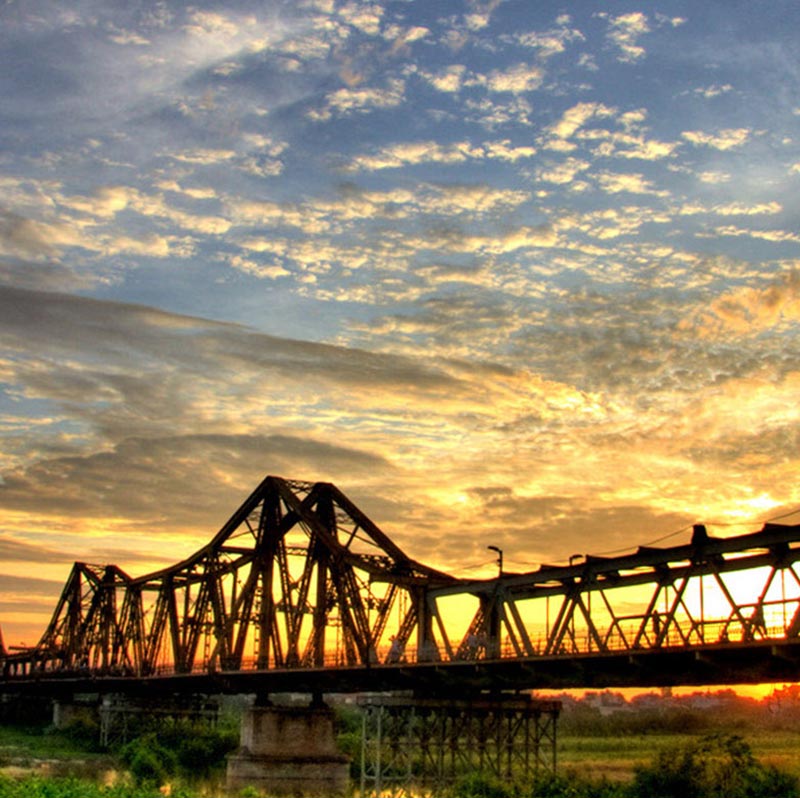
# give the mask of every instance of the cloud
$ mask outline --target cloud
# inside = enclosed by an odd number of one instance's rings
[[[438,91],[445,93],[457,93],[463,86],[466,69],[465,65],[451,65],[442,69],[435,73],[425,73],[421,72],[419,75]]]
[[[518,64],[504,70],[494,70],[485,77],[485,84],[490,91],[501,93],[505,92],[515,94],[526,93],[536,90],[541,86],[544,76],[543,70],[537,66],[525,64]]]
[[[733,86],[729,84],[712,84],[707,86],[695,88],[692,93],[705,99],[712,99],[723,95],[733,91]]]
[[[204,166],[228,162],[235,158],[236,154],[235,150],[225,149],[218,149],[196,148],[196,149],[180,151],[174,151],[170,153],[170,157],[178,161],[194,165],[199,165]]]
[[[403,103],[405,99],[405,81],[398,79],[391,79],[385,88],[342,88],[326,96],[326,104],[323,109],[310,111],[309,118],[315,121],[325,121],[330,119],[334,116],[345,116],[355,113],[367,113],[375,109],[388,109],[396,107]]]
[[[384,14],[384,8],[378,4],[350,2],[339,8],[337,13],[342,20],[367,35],[377,35],[380,30],[381,21]]]
[[[514,96],[506,100],[499,99],[495,97],[485,97],[478,99],[466,98],[464,102],[465,118],[472,122],[490,130],[507,125],[517,125],[528,128],[532,125],[531,115],[533,110],[532,104],[522,96]]]
[[[674,155],[679,145],[677,142],[667,142],[650,139],[640,136],[635,136],[623,134],[613,134],[595,149],[595,154],[602,157],[617,157],[627,159],[636,159],[648,161],[655,161],[670,157]]]
[[[536,155],[536,148],[531,146],[514,146],[507,140],[485,142],[477,145],[464,141],[447,144],[431,141],[404,142],[385,147],[372,154],[356,156],[348,165],[349,171],[378,171],[386,169],[396,169],[404,166],[426,163],[457,164],[472,160],[492,159],[513,162],[522,158],[528,158]]]
[[[655,189],[650,181],[644,175],[636,173],[622,173],[598,172],[595,177],[602,190],[610,194],[626,193],[641,194],[649,194],[661,196],[667,196],[668,192]]]
[[[680,215],[711,214],[723,216],[775,215],[783,212],[783,206],[775,201],[751,204],[740,202],[733,202],[716,205],[709,207],[699,203],[685,204],[679,210]]]
[[[0,255],[41,260],[47,260],[57,255],[66,247],[84,246],[88,243],[79,230],[65,223],[55,221],[45,222],[23,217],[14,213],[0,211]]]
[[[77,271],[56,260],[25,260],[17,258],[0,258],[0,282],[16,287],[37,290],[71,291],[88,290],[96,285],[109,282],[111,278],[99,270],[89,270]]]
[[[608,118],[615,114],[616,110],[601,103],[593,102],[584,102],[573,106],[564,112],[560,120],[549,128],[549,132],[559,139],[569,139],[592,118]]]
[[[63,583],[54,580],[35,578],[37,577],[23,577],[16,575],[4,574],[0,574],[0,591],[6,595],[18,595],[22,597],[32,595],[58,596],[63,587]]]
[[[592,166],[590,162],[575,158],[568,158],[562,162],[551,167],[544,167],[539,169],[536,174],[538,179],[542,181],[562,185],[572,183],[578,174],[585,172]]]
[[[519,45],[535,49],[540,58],[545,60],[565,52],[567,45],[575,41],[584,42],[586,37],[578,30],[570,27],[571,19],[565,16],[561,21],[563,23],[562,27],[551,29],[547,31],[532,31],[513,35],[509,37]]]
[[[265,475],[265,470],[292,478],[329,478],[334,474],[365,475],[376,471],[388,472],[392,468],[380,457],[343,444],[334,445],[303,437],[272,435],[193,435],[124,439],[107,451],[79,456],[43,459],[25,470],[6,473],[0,493],[5,508],[18,512],[35,512],[36,503],[53,507],[60,518],[90,519],[114,519],[119,532],[121,519],[133,530],[143,523],[150,525],[150,535],[177,535],[192,531],[200,538],[210,538],[249,492]],[[34,552],[24,544],[9,551],[15,560],[26,558]],[[49,563],[64,557],[64,553],[47,555]],[[214,518],[217,526],[205,527]]]
[[[736,129],[727,129],[721,130],[716,133],[707,133],[700,131],[685,131],[681,134],[684,139],[697,146],[705,146],[722,151],[726,151],[743,145],[751,137],[751,131],[746,128],[738,128]]]
[[[756,336],[769,329],[778,329],[788,324],[793,325],[800,323],[800,271],[794,269],[777,277],[767,285],[760,287],[741,287],[722,294],[709,304],[708,308],[698,312],[688,324],[695,326],[705,335],[717,338],[733,335],[748,337]]]
[[[743,228],[731,225],[714,228],[714,234],[719,236],[748,237],[777,243],[786,242],[800,243],[800,235],[793,232],[781,230],[758,230]]]
[[[430,185],[420,184],[415,191],[404,189],[385,191],[366,191],[354,185],[342,185],[338,198],[326,199],[321,198],[300,204],[285,204],[236,200],[230,202],[228,211],[237,225],[283,227],[296,228],[317,236],[326,232],[341,232],[344,227],[366,220],[385,219],[395,222],[416,217],[453,216],[466,213],[481,214],[499,207],[515,207],[529,199],[529,193],[512,190],[496,190],[486,185]],[[512,161],[533,154],[523,148],[522,152],[509,148],[507,142],[497,142],[492,150],[492,157]],[[250,249],[286,253],[286,248],[274,240],[266,242],[261,239],[251,239],[245,243]]]
[[[392,43],[395,52],[402,49],[415,42],[427,39],[431,34],[430,28],[418,25],[409,27],[404,27],[400,25],[391,25],[384,30],[383,34],[384,38]]]
[[[652,31],[646,15],[640,12],[633,12],[616,16],[607,16],[608,22],[607,38],[619,51],[618,60],[627,63],[633,63],[643,58],[647,52],[638,42],[639,38]]]
[[[401,478],[435,440],[454,440],[463,434],[496,437],[495,430],[534,415],[549,424],[577,413],[588,419],[606,414],[599,398],[524,371],[484,363],[435,358],[417,359],[270,337],[230,325],[161,312],[150,308],[0,288],[0,339],[8,353],[35,346],[39,358],[23,363],[7,361],[4,380],[20,394],[56,405],[70,423],[83,425],[80,441],[67,439],[59,452],[37,451],[14,467],[4,464],[0,498],[7,512],[41,519],[44,507],[65,520],[65,551],[92,536],[147,531],[147,550],[161,534],[184,553],[207,539],[248,490],[267,473],[352,484],[371,495],[407,478]],[[447,314],[469,337],[478,329],[497,337],[500,317],[473,301],[471,314]],[[541,244],[546,231],[522,230],[493,246],[505,249]],[[449,446],[438,449],[443,472],[466,466],[463,455]],[[424,487],[407,488],[407,505],[416,507]],[[386,438],[386,423],[395,430]]]

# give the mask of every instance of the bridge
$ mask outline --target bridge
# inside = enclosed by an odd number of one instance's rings
[[[501,573],[494,579],[461,579],[408,557],[372,520],[332,484],[302,482],[267,476],[208,544],[183,561],[148,575],[133,577],[115,565],[74,564],[46,629],[36,646],[0,651],[0,697],[47,695],[65,706],[83,692],[102,697],[101,733],[128,702],[141,704],[225,693],[256,694],[260,699],[242,717],[242,749],[228,759],[228,786],[260,785],[273,794],[344,794],[349,765],[335,749],[333,718],[321,701],[326,694],[378,693],[363,713],[361,795],[409,794],[412,781],[423,793],[477,767],[507,778],[555,768],[557,702],[531,698],[528,691],[549,688],[722,684],[797,680],[800,673],[800,526],[769,523],[757,532],[726,538],[713,538],[701,524],[693,527],[690,543],[662,548],[644,545],[622,556],[574,556],[567,565],[548,565],[523,573]],[[273,706],[270,697],[288,693],[311,694],[311,707]]]
[[[419,693],[523,690],[549,688],[753,683],[797,680],[800,660],[800,525],[766,524],[759,532],[716,539],[698,524],[688,544],[663,548],[643,547],[617,557],[584,556],[568,565],[545,565],[524,573],[503,573],[492,579],[460,579],[410,558],[333,484],[299,482],[268,475],[206,546],[181,562],[145,576],[132,577],[117,566],[75,563],[42,638],[34,647],[0,651],[0,692],[70,693],[83,688],[126,693],[164,691],[284,693],[288,692],[333,693],[413,690]]]

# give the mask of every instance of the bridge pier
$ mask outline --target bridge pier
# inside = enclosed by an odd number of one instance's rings
[[[258,788],[272,796],[336,796],[346,794],[349,784],[349,758],[337,751],[334,729],[334,712],[326,705],[298,706],[265,706],[256,704],[243,712],[241,724],[241,740],[239,750],[228,757],[226,787],[233,794],[247,786]]]

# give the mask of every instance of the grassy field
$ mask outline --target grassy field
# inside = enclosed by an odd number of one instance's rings
[[[645,765],[652,761],[660,750],[684,747],[702,735],[673,733],[667,734],[650,733],[639,735],[600,736],[562,735],[558,740],[557,755],[559,772],[572,772],[597,778],[606,778],[613,781],[630,781],[637,766]],[[738,729],[737,733],[749,744],[756,757],[765,764],[774,766],[800,777],[800,732],[747,730]]]
[[[44,776],[73,776],[95,778],[116,768],[115,758],[109,754],[91,750],[86,740],[64,733],[48,732],[39,728],[23,728],[11,726],[0,726],[0,773],[11,776],[30,774]]]

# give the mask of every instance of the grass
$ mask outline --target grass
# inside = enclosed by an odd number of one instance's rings
[[[108,755],[93,750],[94,745],[79,737],[65,733],[47,729],[6,726],[0,726],[0,770],[19,774],[24,772],[61,775],[82,775],[95,774],[114,767],[114,759]]]
[[[689,745],[700,736],[696,734],[665,734],[649,733],[640,735],[589,736],[578,735],[560,736],[557,749],[558,768],[560,772],[572,772],[583,775],[591,774],[592,778],[606,778],[613,781],[631,781],[636,767],[648,764],[661,751]],[[800,777],[800,732],[777,731],[763,731],[753,728],[741,734],[747,741],[756,757],[765,764],[777,767]]]
[[[651,735],[621,736],[606,737],[560,736],[557,749],[558,772],[573,772],[585,776],[590,775],[594,779],[605,778],[612,781],[632,781],[635,767],[649,762],[655,755],[659,748],[682,744],[691,737],[687,735],[667,735],[663,737]]]

